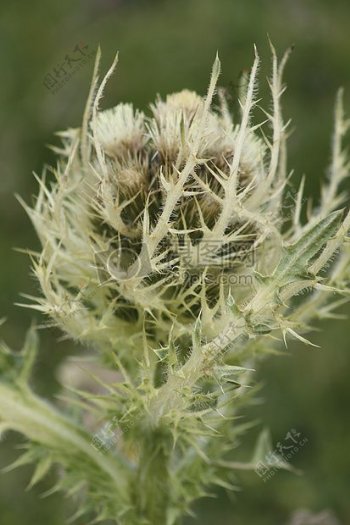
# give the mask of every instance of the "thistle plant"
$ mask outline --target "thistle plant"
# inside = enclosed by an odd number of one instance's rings
[[[240,112],[233,121],[224,91],[216,87],[221,69],[216,57],[206,97],[187,90],[157,99],[146,114],[125,103],[104,111],[99,109],[105,86],[115,68],[117,59],[101,82],[98,75],[100,55],[99,51],[81,128],[61,132],[62,147],[54,147],[58,165],[44,171],[33,208],[24,203],[42,245],[40,253],[30,252],[41,296],[31,297],[29,306],[42,313],[67,336],[87,345],[90,363],[84,366],[89,378],[87,387],[63,385],[63,400],[55,406],[39,398],[28,385],[37,347],[35,330],[31,328],[21,355],[3,347],[0,412],[1,430],[16,429],[28,438],[27,449],[14,466],[33,461],[36,465],[31,484],[38,482],[54,464],[62,467],[54,490],[62,489],[77,498],[77,515],[93,515],[96,521],[110,519],[121,525],[178,525],[195,499],[206,495],[213,484],[231,489],[236,482],[237,470],[254,468],[268,441],[263,433],[251,461],[243,463],[237,455],[236,448],[247,425],[238,418],[254,393],[254,367],[260,358],[293,337],[312,345],[305,337],[313,320],[336,316],[335,310],[348,299],[350,251],[347,244],[350,218],[343,208],[347,196],[341,190],[350,167],[342,143],[349,124],[343,115],[342,92],[337,95],[331,161],[318,206],[304,205],[304,181],[294,195],[292,210],[286,213],[286,194],[290,186],[286,150],[288,127],[281,114],[282,76],[289,52],[279,61],[272,47],[272,73],[269,82],[272,104],[260,122],[253,119],[259,108],[257,97],[258,53],[239,95]],[[280,467],[289,468],[281,458]]]

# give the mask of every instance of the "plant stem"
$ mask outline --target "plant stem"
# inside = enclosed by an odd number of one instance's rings
[[[167,512],[170,504],[169,461],[171,441],[168,433],[158,429],[150,432],[142,436],[138,470],[136,478],[135,495],[137,512],[140,522],[146,521],[153,525],[166,525],[167,521]]]

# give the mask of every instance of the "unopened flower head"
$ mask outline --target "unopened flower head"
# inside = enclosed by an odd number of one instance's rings
[[[71,336],[93,343],[116,342],[123,347],[136,346],[145,335],[158,343],[166,341],[170,331],[176,339],[188,338],[200,318],[202,336],[209,340],[219,336],[223,328],[229,324],[233,303],[239,311],[246,306],[256,290],[256,283],[274,267],[283,254],[285,240],[291,241],[300,229],[299,218],[287,234],[282,234],[283,218],[283,194],[288,180],[285,164],[285,147],[286,129],[280,114],[281,78],[284,63],[275,71],[271,83],[273,114],[267,113],[267,123],[273,128],[270,140],[259,129],[264,124],[252,125],[250,114],[255,105],[256,78],[258,63],[257,57],[240,102],[241,110],[233,120],[223,93],[216,86],[221,66],[216,58],[206,96],[185,90],[157,99],[145,114],[124,103],[105,111],[99,110],[99,103],[108,74],[95,95],[96,78],[89,98],[82,128],[62,133],[63,148],[57,151],[60,157],[53,183],[42,181],[35,208],[30,212],[44,248],[34,268],[44,293],[38,307],[47,313]],[[327,209],[332,210],[332,198]]]

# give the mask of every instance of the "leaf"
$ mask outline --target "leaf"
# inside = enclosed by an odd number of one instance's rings
[[[256,464],[264,460],[265,456],[272,450],[272,445],[271,438],[269,430],[265,428],[260,433],[257,441],[251,463]]]
[[[27,451],[20,456],[8,466],[3,468],[2,471],[3,473],[7,473],[12,471],[22,466],[27,465],[35,461],[35,455],[32,449]]]
[[[42,459],[37,465],[30,481],[26,489],[27,490],[29,490],[41,480],[45,477],[49,470],[52,465],[52,459],[50,455],[48,455]]]
[[[223,381],[229,383],[236,384],[242,386],[238,379],[242,373],[250,371],[251,372],[255,370],[243,367],[230,365],[224,365],[222,366],[216,366],[214,369],[214,373],[218,376],[219,381]]]
[[[37,355],[38,349],[38,337],[36,329],[34,325],[28,330],[26,337],[24,345],[22,351],[22,361],[21,370],[19,375],[18,380],[21,383],[27,384],[30,378],[35,360]]]
[[[297,277],[301,274],[305,274],[305,270],[309,268],[313,258],[315,257],[327,242],[337,231],[341,223],[343,213],[341,209],[332,213],[327,217],[318,221],[318,223],[305,232],[295,243],[285,248],[285,253],[275,270],[273,274],[274,281],[278,281],[284,285],[286,281],[290,282],[293,277]]]

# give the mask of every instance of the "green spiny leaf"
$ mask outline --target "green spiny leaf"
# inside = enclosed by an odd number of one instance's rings
[[[27,490],[31,489],[31,488],[44,478],[50,469],[52,465],[52,459],[50,455],[48,455],[41,460],[40,460],[36,467],[32,477],[28,486],[27,485]]]
[[[320,220],[312,227],[308,230],[293,244],[285,249],[285,253],[278,265],[273,274],[273,279],[283,284],[290,282],[291,278],[296,277],[304,273],[307,268],[311,265],[312,260],[324,246],[327,242],[337,231],[341,223],[343,212],[340,210],[332,213],[325,218]]]

